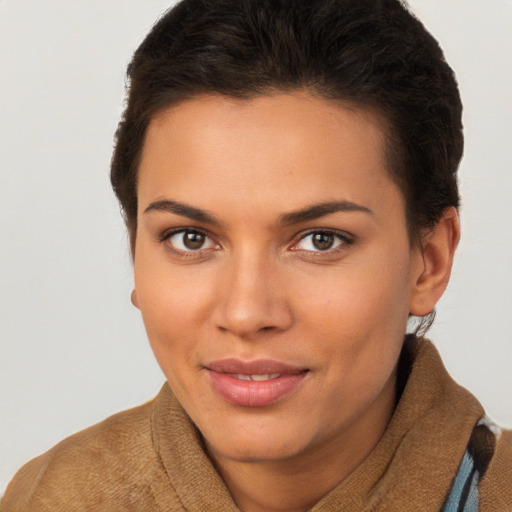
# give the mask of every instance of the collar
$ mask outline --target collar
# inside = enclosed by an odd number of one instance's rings
[[[404,378],[405,385],[390,423],[378,444],[365,460],[348,477],[312,508],[310,512],[350,512],[354,510],[440,510],[450,489],[475,424],[485,414],[480,404],[469,392],[455,383],[448,374],[435,347],[429,340],[406,338],[398,371]],[[207,510],[213,512],[239,512],[220,476],[215,469],[205,449],[203,439],[166,383],[155,401],[151,422],[154,445],[172,485],[186,510]]]

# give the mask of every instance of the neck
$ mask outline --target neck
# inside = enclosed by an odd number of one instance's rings
[[[375,447],[385,430],[395,406],[395,380],[391,379],[385,392],[389,397],[378,409],[362,415],[340,435],[327,440],[316,446],[305,447],[301,453],[283,460],[245,461],[228,459],[209,446],[208,450],[218,470],[238,507],[245,512],[304,512],[308,510],[350,475],[364,460]]]

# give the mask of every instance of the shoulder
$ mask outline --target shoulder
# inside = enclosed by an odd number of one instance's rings
[[[481,500],[481,510],[486,512],[497,511],[512,511],[512,430],[503,430],[497,436],[497,440],[494,452],[492,458],[480,484],[479,489]]]
[[[37,510],[41,511],[52,510],[107,510],[133,510],[138,501],[142,505],[150,502],[154,493],[151,487],[165,481],[158,455],[153,448],[151,421],[154,401],[117,414],[95,425],[65,439],[47,452],[29,462],[19,470],[9,485],[2,503],[2,512]]]

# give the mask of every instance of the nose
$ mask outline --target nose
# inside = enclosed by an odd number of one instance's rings
[[[268,256],[252,254],[228,260],[219,276],[218,297],[213,315],[217,328],[243,339],[254,339],[264,332],[280,332],[289,329],[293,323],[293,314],[287,298],[285,279],[278,263],[272,261]]]

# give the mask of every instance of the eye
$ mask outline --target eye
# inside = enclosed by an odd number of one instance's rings
[[[175,251],[190,252],[195,252],[201,250],[218,248],[218,246],[207,234],[201,231],[189,229],[185,229],[173,232],[165,237],[165,239],[172,247]]]
[[[324,252],[336,249],[345,244],[350,244],[351,242],[347,237],[332,231],[322,230],[318,231],[310,232],[303,236],[297,244],[292,248],[295,250]]]

